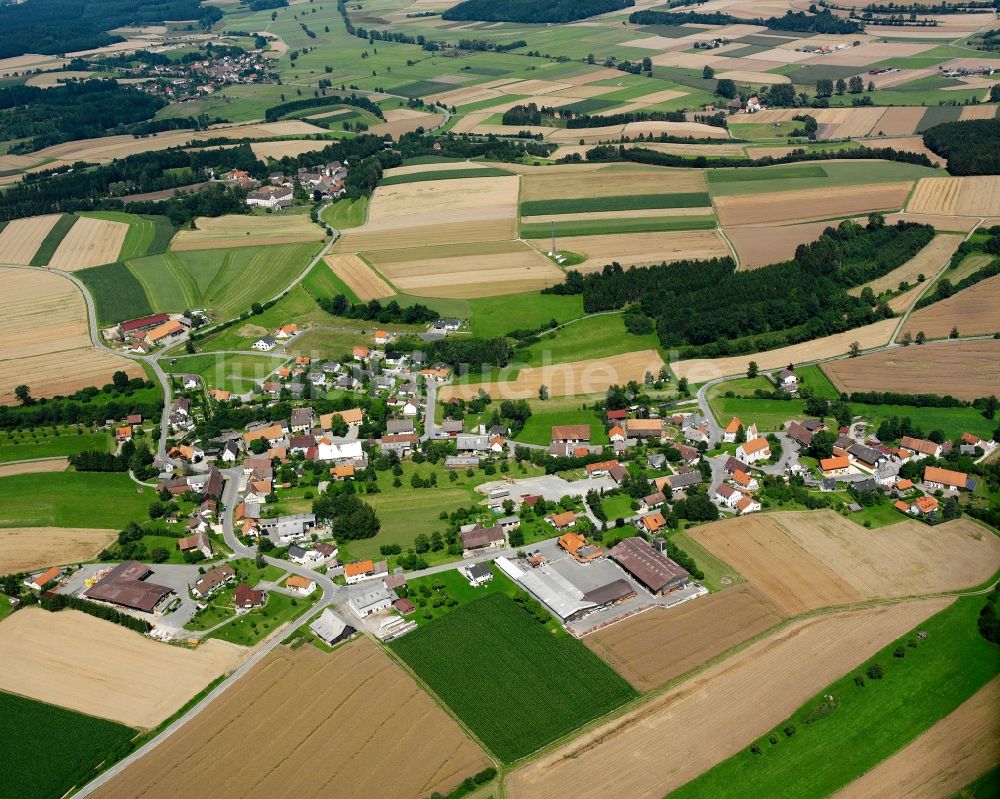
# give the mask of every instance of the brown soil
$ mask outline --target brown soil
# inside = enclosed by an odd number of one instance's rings
[[[761,194],[725,196],[716,197],[715,202],[720,221],[724,225],[755,225],[796,220],[823,219],[860,214],[878,210],[896,210],[902,207],[912,184],[907,182],[861,186],[838,187],[819,190],[813,189]]]
[[[922,178],[918,183],[907,205],[906,211],[917,213],[985,217],[1000,215],[1000,174],[987,176]]]
[[[360,300],[364,301],[391,296],[395,294],[395,290],[368,266],[365,262],[355,255],[330,255],[323,259],[337,276],[347,284]]]
[[[716,656],[779,623],[785,617],[752,586],[743,584],[672,608],[657,607],[587,636],[583,640],[586,645],[641,691],[650,690],[699,666]]]
[[[0,477],[12,476],[21,474],[36,473],[58,472],[65,471],[69,465],[68,459],[63,458],[50,459],[18,463],[0,464]]]
[[[107,529],[40,527],[25,528],[0,528],[0,573],[8,574],[39,569],[55,564],[73,564],[93,559],[105,547],[115,539],[118,531]],[[0,466],[0,476],[23,472],[8,472]]]
[[[725,234],[735,248],[739,256],[741,270],[753,269],[791,259],[800,244],[815,241],[826,228],[835,223],[825,222],[816,222],[797,225],[738,227],[724,229]]]
[[[366,637],[327,654],[307,644],[294,652],[284,648],[276,650],[199,715],[136,764],[97,792],[96,797],[133,797],[137,799],[172,799],[182,796],[208,796],[219,799],[265,796],[424,797],[435,791],[448,792],[465,778],[490,765],[484,754],[405,672]]]
[[[62,214],[51,214],[37,217],[32,217],[10,221],[0,233],[0,263],[26,265],[30,263],[42,242]]]
[[[957,327],[961,335],[990,334],[1000,330],[1000,275],[996,275],[967,288],[950,297],[920,309],[911,314],[901,332],[901,337],[908,331],[915,337],[919,331],[923,331],[929,339],[948,337],[953,327]]]

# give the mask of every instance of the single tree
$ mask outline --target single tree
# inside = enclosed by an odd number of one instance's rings
[[[856,340],[850,344],[849,353],[851,357],[858,357],[861,353],[861,348],[860,344]]]
[[[30,390],[29,386],[23,384],[17,386],[15,389],[15,396],[22,406],[27,406],[32,404],[33,400],[30,394]]]
[[[758,365],[756,361],[750,361],[747,371],[747,378],[755,378],[758,374],[759,369]]]
[[[651,57],[647,56],[642,59],[642,70],[646,72],[652,72],[653,68],[653,63]]]
[[[128,386],[129,380],[128,376],[124,371],[118,370],[113,373],[112,382],[116,389],[122,390]]]
[[[908,330],[904,335],[901,343],[904,346],[910,346],[913,341],[913,336]]]
[[[859,76],[852,76],[848,83],[848,89],[849,93],[856,94],[862,93],[864,90],[864,84],[863,79]]]
[[[816,97],[828,97],[832,95],[833,91],[833,81],[830,79],[821,79],[816,81]]]
[[[715,70],[709,65],[705,65],[703,69],[703,78],[710,80],[715,78]]]
[[[835,85],[837,95],[842,95],[846,92],[847,85],[843,78],[838,78]]]
[[[543,384],[539,388],[538,395],[540,400],[544,401],[549,399],[549,391],[547,386]]]
[[[957,327],[958,326],[954,326],[949,333],[949,338],[953,339],[957,339],[959,336],[959,331]]]
[[[926,337],[925,333],[921,329],[916,335],[915,341],[917,345],[922,345],[926,342]]]

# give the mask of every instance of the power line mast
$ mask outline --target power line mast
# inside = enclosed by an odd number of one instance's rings
[[[551,222],[551,249],[549,255],[553,258],[558,258],[558,251],[556,248],[556,244],[555,223],[553,219]]]

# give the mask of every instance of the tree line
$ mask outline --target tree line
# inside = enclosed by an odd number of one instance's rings
[[[671,13],[651,10],[632,12],[628,20],[631,24],[642,25],[666,25],[670,26],[691,25],[721,25],[746,24],[763,26],[771,29],[798,32],[811,32],[823,34],[851,34],[864,31],[863,25],[856,21],[835,16],[829,10],[825,9],[814,14],[789,11],[782,17],[775,17],[748,19],[741,18],[722,12],[685,12]]]
[[[633,0],[465,0],[441,13],[443,19],[453,21],[479,21],[541,23],[564,23],[630,7],[636,5]]]
[[[679,262],[624,270],[617,262],[606,266],[602,272],[583,276],[572,270],[563,284],[547,289],[543,293],[582,293],[586,313],[618,309],[633,304],[656,323],[656,331],[663,347],[690,347],[682,357],[698,354],[738,354],[817,338],[892,317],[892,311],[884,302],[873,308],[868,302],[848,294],[845,289],[890,272],[920,251],[934,233],[931,226],[902,222],[892,226],[873,224],[866,228],[847,220],[836,227],[828,227],[816,241],[798,246],[794,259],[749,271],[737,271],[731,258]]]
[[[324,311],[333,315],[348,318],[389,323],[417,324],[434,321],[439,318],[439,313],[420,303],[403,307],[394,299],[384,306],[379,300],[374,299],[366,303],[350,303],[344,294],[339,294],[331,298],[317,297],[317,302]]]
[[[271,122],[276,121],[287,115],[301,110],[336,105],[347,105],[361,108],[381,119],[385,119],[382,109],[368,97],[353,94],[347,95],[328,95],[285,102],[265,109],[265,120]]]
[[[924,131],[923,140],[928,149],[948,160],[948,173],[955,175],[993,175],[1000,174],[1000,118],[948,122],[937,125]]]
[[[152,629],[152,625],[145,620],[135,617],[109,606],[89,601],[75,596],[64,594],[47,594],[40,601],[40,606],[47,611],[56,612],[66,609],[73,609],[144,634]]]

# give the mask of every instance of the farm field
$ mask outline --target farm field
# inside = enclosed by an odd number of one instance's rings
[[[672,608],[654,608],[586,636],[583,642],[640,691],[653,689],[702,665],[733,647],[778,624],[786,617],[751,585],[742,584]]]
[[[629,685],[575,639],[565,634],[554,636],[506,595],[494,593],[456,610],[446,616],[393,642],[390,646],[471,729],[502,760],[510,763],[630,700],[635,694]],[[495,679],[483,682],[475,677],[487,671],[495,674]],[[586,684],[586,702],[581,702],[577,687]],[[464,658],[456,659],[452,653],[465,652]],[[508,689],[510,683],[519,686],[515,693]]]
[[[642,350],[621,355],[520,369],[515,378],[507,376],[501,371],[497,379],[484,382],[447,385],[438,390],[439,400],[445,401],[453,397],[472,398],[482,389],[495,398],[516,399],[528,399],[537,397],[541,386],[546,385],[552,397],[582,394],[602,393],[612,385],[622,385],[631,380],[642,381],[647,371],[657,375],[664,362],[656,350]]]
[[[877,534],[831,511],[770,513],[719,521],[689,531],[691,537],[746,578],[782,612],[792,615],[815,609],[873,599],[952,591],[973,586],[992,576],[1000,566],[1000,539],[965,517],[933,527],[910,519],[881,529]]]
[[[107,264],[79,271],[76,275],[87,287],[94,302],[98,324],[105,325],[153,313],[152,307],[144,287],[123,261]]]
[[[0,263],[26,265],[30,264],[45,238],[62,215],[57,213],[48,215],[12,220],[0,232]]]
[[[522,206],[549,208],[552,201],[586,200],[589,205],[616,203],[616,198],[625,196],[658,195],[667,192],[673,194],[704,193],[706,189],[705,175],[702,171],[665,168],[624,167],[617,165],[613,167],[597,168],[596,174],[591,171],[566,171],[558,169],[526,173],[522,179],[521,198]],[[538,206],[533,205],[542,201],[550,201]]]
[[[0,462],[0,477],[11,476],[21,474],[28,474],[65,471],[69,466],[69,461],[65,458],[51,458],[42,460],[24,462],[4,463]]]
[[[936,236],[919,252],[907,262],[880,278],[850,289],[847,293],[858,296],[864,287],[869,287],[877,296],[883,292],[897,289],[900,283],[905,281],[913,285],[917,284],[919,275],[923,275],[929,279],[949,263],[951,257],[965,237],[957,234],[941,234]]]
[[[535,329],[555,320],[561,323],[584,316],[582,295],[556,295],[529,293],[470,299],[469,306],[471,315],[470,326],[474,335],[485,338],[508,334],[516,328]]]
[[[898,790],[915,799],[932,799],[939,796],[958,796],[961,789],[1000,762],[1000,715],[995,711],[1000,704],[1000,677],[995,677],[971,697],[903,748],[834,794],[835,799],[876,799],[887,795],[887,791]]]
[[[307,214],[289,214],[253,215],[229,215],[212,218],[199,216],[194,220],[195,230],[181,230],[176,233],[169,248],[174,251],[197,250],[297,243],[323,240],[325,234],[322,228],[312,223]]]
[[[63,238],[48,263],[50,267],[72,272],[90,267],[117,261],[129,230],[129,226],[123,222],[80,216]]]
[[[35,436],[20,436],[16,437],[9,435],[0,436],[0,464],[6,462],[75,454],[85,450],[98,449],[110,451],[112,440],[108,431],[104,430],[99,431],[84,429],[79,435],[75,428],[58,428],[58,436],[54,428],[47,429],[34,429]]]
[[[147,519],[148,505],[156,499],[153,488],[145,488],[140,492],[126,473],[66,472],[24,474],[0,478],[0,528],[43,527],[86,527],[102,529],[113,528],[120,529],[130,521]]]
[[[540,367],[550,363],[572,362],[583,351],[593,359],[624,354],[638,350],[654,350],[660,345],[656,334],[635,335],[627,332],[622,315],[615,313],[601,313],[576,320],[554,331],[541,333],[541,341],[517,352],[517,362],[529,367]]]
[[[44,527],[0,528],[0,573],[7,574],[33,570],[56,564],[73,564],[91,560],[105,547],[114,541],[118,531],[110,529],[86,528]]]
[[[161,252],[166,249],[173,234],[173,229],[168,219],[163,216],[132,214],[114,211],[91,211],[78,214],[82,217],[124,223],[129,226],[119,257],[122,260],[146,255],[152,252]]]
[[[29,697],[139,728],[152,729],[170,716],[218,676],[234,670],[242,660],[244,649],[221,642],[206,642],[194,650],[162,644],[131,630],[75,610],[64,610],[52,613],[38,608],[24,608],[0,624],[0,648],[6,668],[0,678],[0,690],[16,691]]]
[[[572,237],[566,248],[583,256],[584,260],[572,268],[585,274],[602,270],[605,265],[617,260],[624,268],[658,264],[671,261],[704,259],[729,256],[731,252],[716,230],[696,230],[692,231],[678,231],[633,233],[629,235],[581,235]],[[551,247],[551,239],[535,239],[527,242],[539,252],[546,253]],[[565,241],[556,243],[562,251]]]
[[[929,339],[948,337],[953,327],[957,327],[961,335],[990,334],[1000,330],[1000,275],[995,275],[946,298],[913,312],[908,318],[900,334],[901,338],[908,332],[915,336],[921,329]]]
[[[914,629],[896,640],[883,640],[885,646],[864,661],[881,664],[885,676],[877,680],[867,679],[863,688],[854,684],[854,673],[847,672],[821,690],[770,732],[781,735],[778,745],[769,745],[764,738],[761,757],[742,750],[672,795],[678,799],[717,796],[724,786],[738,784],[750,795],[770,796],[775,789],[791,799],[829,795],[855,777],[860,776],[925,730],[954,711],[1000,672],[1000,650],[980,636],[975,621],[983,601],[979,596],[958,599],[918,626],[927,639],[913,639]],[[945,775],[955,767],[957,762],[940,759],[921,766],[925,769],[937,764]],[[899,795],[906,777],[897,773],[889,795]],[[830,712],[819,709],[827,695],[834,697],[836,705]],[[794,737],[787,737],[780,729],[789,722],[797,729]],[[967,747],[975,731],[964,731],[960,735]],[[904,657],[896,657],[893,649],[903,645]],[[924,793],[941,797],[948,793]],[[911,639],[917,646],[906,646]]]
[[[136,731],[122,725],[9,693],[0,693],[0,713],[6,722],[0,735],[0,747],[5,752],[4,773],[4,794],[22,799],[49,799],[54,796],[62,796],[94,775],[99,766],[109,755],[127,744]]]
[[[319,248],[316,242],[267,246],[169,252],[128,261],[128,268],[142,286],[154,310],[175,312],[197,307],[209,307],[223,320],[249,309],[251,303],[265,301],[278,294],[303,271]]]
[[[342,199],[328,206],[321,215],[322,220],[337,230],[342,230],[359,226],[364,224],[367,215],[368,197],[362,197],[356,200]]]
[[[21,269],[0,269],[8,309],[0,328],[0,405],[14,402],[14,389],[29,374],[32,395],[36,397],[70,394],[83,387],[108,383],[114,371],[123,370],[131,377],[141,377],[145,374],[136,362],[95,349],[91,345],[83,296],[69,280],[50,273]]]
[[[619,795],[645,799],[659,799],[745,746],[788,715],[821,688],[861,663],[891,641],[951,602],[944,598],[832,613],[794,622],[616,720],[610,721],[515,771],[507,780],[508,795],[514,799],[559,799],[567,795],[585,799]],[[632,767],[620,769],[623,757]]]
[[[906,207],[907,212],[918,213],[984,217],[1000,215],[1000,176],[984,176],[925,178],[919,181]]]
[[[671,368],[677,377],[688,377],[690,383],[700,383],[719,377],[744,374],[750,361],[755,360],[761,370],[782,368],[789,363],[798,364],[847,354],[852,342],[857,341],[864,350],[887,344],[898,323],[898,319],[886,319],[875,323],[811,341],[751,354],[711,359],[691,359],[678,361],[671,364]]]
[[[401,291],[408,294],[463,299],[536,290],[562,282],[565,274],[545,256],[520,241],[503,241],[379,251],[365,254],[369,262]],[[344,270],[344,274],[356,275],[358,271],[356,267]]]
[[[759,196],[750,194],[715,196],[715,205],[722,226],[756,225],[789,221],[846,217],[876,211],[897,210],[903,207],[912,184],[909,181],[829,188],[819,192],[814,189],[802,189],[769,193],[764,203]]]
[[[219,799],[235,799],[257,791],[267,795],[319,795],[334,789],[347,795],[425,796],[435,791],[446,792],[490,764],[481,751],[408,675],[366,637],[326,653],[310,645],[293,651],[280,646],[213,704],[211,713],[202,713],[143,759],[142,767],[127,770],[94,794],[98,797],[142,796],[151,799],[187,796],[203,792]],[[245,758],[246,736],[269,741],[267,758]],[[320,757],[327,764],[322,768],[311,767]],[[377,766],[388,761],[394,766],[387,770]]]
[[[858,391],[875,391],[912,392],[916,386],[924,393],[949,394],[960,399],[972,400],[995,393],[997,386],[997,374],[1000,367],[1000,341],[988,339],[973,341],[951,342],[896,349],[827,363],[823,368],[840,391],[851,393]]]
[[[794,256],[796,248],[801,244],[815,241],[826,228],[837,223],[822,221],[790,225],[736,226],[727,228],[723,231],[736,250],[739,257],[740,270],[753,269],[770,264],[789,260]]]

